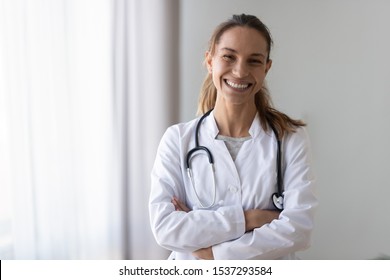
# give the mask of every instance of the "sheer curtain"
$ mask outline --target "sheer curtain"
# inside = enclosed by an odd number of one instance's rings
[[[172,77],[176,70],[169,57],[159,57],[168,54],[173,58],[175,48],[165,47],[164,43],[175,44],[175,40],[166,41],[162,36],[173,34],[169,27],[174,23],[170,17],[177,9],[176,1],[66,0],[0,0],[0,259],[116,259],[127,258],[140,259],[157,258],[166,255],[154,242],[150,232],[147,209],[147,198],[149,191],[149,174],[158,141],[163,131],[175,119],[174,108],[177,101],[171,98],[177,93]],[[156,36],[152,28],[162,32]]]
[[[115,84],[116,88],[115,92],[123,98],[121,103],[124,114],[124,146],[124,182],[128,187],[126,196],[127,204],[126,220],[128,221],[126,229],[126,258],[141,259],[159,258],[166,257],[166,253],[157,246],[151,233],[149,225],[149,219],[147,203],[150,189],[150,174],[159,140],[167,127],[178,119],[179,112],[178,103],[179,73],[178,69],[179,45],[179,0],[153,0],[135,1],[117,0],[115,8],[115,74]]]

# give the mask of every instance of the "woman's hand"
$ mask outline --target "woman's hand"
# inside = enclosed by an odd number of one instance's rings
[[[173,197],[171,201],[172,202],[174,206],[176,211],[183,211],[189,213],[187,212],[191,211],[187,206],[176,197]]]
[[[280,212],[277,210],[267,210],[255,209],[252,209],[244,211],[245,221],[245,231],[247,232],[271,222],[275,219],[278,219]],[[174,206],[176,211],[190,212],[191,210],[192,209],[188,208],[186,204],[181,201],[176,197],[173,197],[171,201]]]
[[[256,228],[258,228],[270,222],[275,219],[278,219],[280,212],[276,210],[270,210],[253,209],[244,211],[246,232],[250,231]],[[214,258],[212,248],[208,247],[209,248],[203,248],[193,252],[192,255],[198,259],[209,260],[213,260]],[[188,208],[182,203],[177,199],[174,204],[176,209],[175,203],[178,203],[178,208],[183,209],[183,207]],[[180,211],[185,211],[184,209]]]
[[[251,210],[244,211],[245,221],[245,231],[247,232],[271,222],[275,219],[278,219],[280,212],[276,210],[269,210],[253,209],[249,209]]]
[[[209,248],[205,248],[199,249],[197,250],[192,253],[193,256],[199,259],[208,260],[214,260],[213,252],[212,251],[211,247],[207,247]]]
[[[275,219],[278,219],[280,212],[276,210],[267,210],[255,209],[252,209],[244,211],[245,223],[245,231],[247,232],[271,222]],[[214,259],[213,253],[211,247],[203,248],[195,251],[191,254],[197,258],[206,260],[210,260]],[[181,201],[176,197],[173,197],[171,201],[174,206],[176,211],[190,212],[191,210],[186,204]]]

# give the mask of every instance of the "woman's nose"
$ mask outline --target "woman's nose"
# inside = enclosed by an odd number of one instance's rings
[[[238,78],[242,78],[248,76],[249,72],[247,67],[246,67],[245,63],[239,62],[237,62],[233,68],[232,72],[234,76],[236,76]]]

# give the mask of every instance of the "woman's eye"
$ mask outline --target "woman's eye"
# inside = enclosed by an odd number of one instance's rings
[[[230,62],[234,60],[234,57],[230,55],[223,55],[222,58],[226,61]]]
[[[264,63],[260,60],[250,60],[249,62],[252,64],[262,64]]]

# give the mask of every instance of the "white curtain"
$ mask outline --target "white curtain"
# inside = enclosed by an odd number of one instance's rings
[[[155,244],[150,232],[147,208],[147,197],[149,193],[149,175],[158,141],[167,125],[174,121],[176,115],[172,113],[178,98],[171,100],[177,92],[174,78],[177,73],[174,59],[176,41],[168,36],[175,33],[169,29],[175,22],[177,7],[175,1],[77,0],[0,0],[0,259],[119,259],[123,258],[144,259],[159,258],[167,254]]]
[[[126,231],[126,245],[127,249],[126,258],[139,259],[152,259],[166,257],[166,253],[157,246],[151,233],[149,225],[149,219],[147,203],[150,189],[150,173],[153,163],[158,143],[167,126],[178,120],[179,111],[178,104],[179,73],[178,69],[179,45],[179,0],[146,0],[142,1],[132,0],[118,0],[115,7],[116,53],[115,57],[116,93],[122,93],[122,102],[125,113],[124,134],[125,173],[125,182],[128,187],[126,220],[128,221]]]

